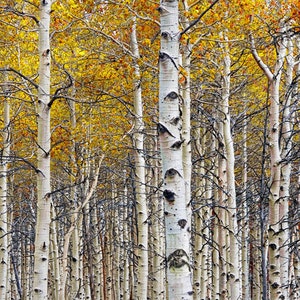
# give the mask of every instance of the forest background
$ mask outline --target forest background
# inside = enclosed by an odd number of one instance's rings
[[[300,4],[297,0],[275,1],[252,0],[182,1],[170,0],[152,1],[104,1],[42,0],[20,1],[6,0],[0,4],[0,103],[1,149],[0,172],[0,299],[284,299],[300,299],[299,230],[300,179],[299,148]]]

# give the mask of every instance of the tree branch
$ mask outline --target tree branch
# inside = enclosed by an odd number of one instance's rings
[[[180,38],[181,38],[183,34],[184,34],[199,22],[204,15],[217,4],[218,1],[219,3],[219,0],[215,0],[212,4],[201,13],[198,18],[191,22],[189,26],[186,27],[180,34]]]
[[[251,51],[253,57],[257,63],[258,65],[262,70],[270,81],[273,80],[274,76],[270,69],[269,68],[262,60],[257,52],[254,41],[252,34],[251,32],[249,36],[250,37],[250,41]]]
[[[3,72],[8,71],[16,73],[18,75],[30,83],[37,89],[39,88],[39,85],[37,84],[29,78],[18,71],[14,69],[9,67],[10,68],[2,68],[1,67],[0,72]]]

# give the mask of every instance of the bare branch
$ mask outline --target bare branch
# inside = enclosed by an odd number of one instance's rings
[[[215,0],[212,4],[201,13],[198,18],[191,22],[189,26],[188,26],[180,33],[180,37],[185,34],[189,30],[197,24],[206,13],[214,7],[216,3],[220,1],[219,0]]]

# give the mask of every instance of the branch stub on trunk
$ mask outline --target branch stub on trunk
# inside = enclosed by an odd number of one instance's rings
[[[169,268],[180,268],[184,266],[185,265],[187,265],[190,270],[190,268],[189,259],[187,253],[182,249],[178,249],[169,255],[167,260],[169,264]]]
[[[178,98],[178,94],[174,91],[173,91],[169,93],[168,93],[166,97],[163,99],[167,101],[168,100],[172,101],[173,100],[177,99]]]
[[[177,173],[180,177],[182,177],[178,171],[176,169],[172,168],[168,170],[167,170],[164,177],[165,179],[168,178],[172,178],[176,176]]]
[[[175,136],[170,132],[166,126],[160,123],[158,123],[157,129],[159,134],[163,134],[166,133],[173,137]]]
[[[183,144],[184,140],[178,140],[180,141],[176,141],[176,142],[172,144],[171,148],[175,150],[178,150],[181,146]]]
[[[164,190],[163,193],[163,195],[167,201],[171,202],[175,201],[175,193],[169,190]]]
[[[187,223],[187,220],[183,219],[181,219],[178,221],[178,225],[183,229]]]

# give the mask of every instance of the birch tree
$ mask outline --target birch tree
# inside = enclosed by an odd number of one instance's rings
[[[268,134],[269,138],[270,166],[269,200],[269,218],[268,231],[269,253],[269,265],[270,299],[281,299],[282,293],[280,274],[280,244],[279,240],[280,226],[282,219],[280,219],[280,198],[281,166],[281,158],[279,138],[280,120],[280,84],[284,61],[286,54],[287,44],[287,40],[284,34],[286,27],[281,22],[280,27],[281,36],[277,39],[277,55],[273,71],[268,66],[261,58],[257,51],[252,34],[250,37],[251,41],[251,49],[253,57],[268,79],[269,87],[269,99],[270,103],[269,112],[269,130]]]
[[[136,30],[136,19],[134,16],[131,32],[131,48],[133,56],[134,70],[134,90],[133,94],[134,106],[134,128],[133,139],[135,163],[136,191],[137,213],[138,237],[137,236],[138,248],[137,291],[137,299],[147,299],[148,275],[148,212],[146,200],[145,175],[144,142],[144,132],[143,109],[142,97],[141,78],[138,62],[139,56],[140,58]]]
[[[231,132],[231,121],[229,105],[230,89],[230,80],[231,82],[230,71],[231,62],[228,44],[228,38],[225,32],[223,36],[225,43],[221,45],[223,57],[222,87],[222,89],[220,108],[222,116],[220,122],[223,122],[223,132],[221,132],[224,138],[226,162],[226,179],[227,187],[226,185],[225,190],[227,197],[228,226],[229,232],[229,250],[230,254],[229,269],[229,274],[230,296],[232,300],[240,298],[240,282],[239,274],[240,270],[239,261],[239,247],[238,243],[237,210],[235,184],[235,172],[234,174],[235,163],[233,139]]]
[[[8,167],[10,152],[11,135],[10,128],[10,111],[9,92],[8,87],[5,83],[3,92],[4,98],[3,123],[2,146],[3,148],[0,161],[0,227],[0,269],[0,299],[6,299],[8,288],[9,261],[8,250],[8,240],[9,242],[8,228]],[[7,76],[4,77],[7,79]]]
[[[163,194],[165,206],[166,254],[167,282],[168,291],[167,294],[167,299],[192,299],[191,267],[190,260],[190,230],[187,225],[191,223],[188,219],[187,206],[189,199],[185,199],[185,183],[182,159],[181,114],[181,100],[179,94],[178,78],[179,44],[178,11],[178,1],[170,1],[162,0],[159,7],[161,26],[161,46],[159,56],[159,117],[158,130],[162,163],[162,170],[164,182],[163,187]]]
[[[50,149],[51,147],[50,118],[50,42],[49,29],[50,31],[50,22],[51,0],[47,1],[42,0],[40,3],[39,14],[40,12],[39,29],[39,82],[38,93],[37,116],[38,123],[37,156],[38,163],[37,182],[37,208],[35,234],[34,272],[33,279],[33,300],[47,299],[48,295],[48,275],[49,253],[50,212],[51,202],[50,169]]]

